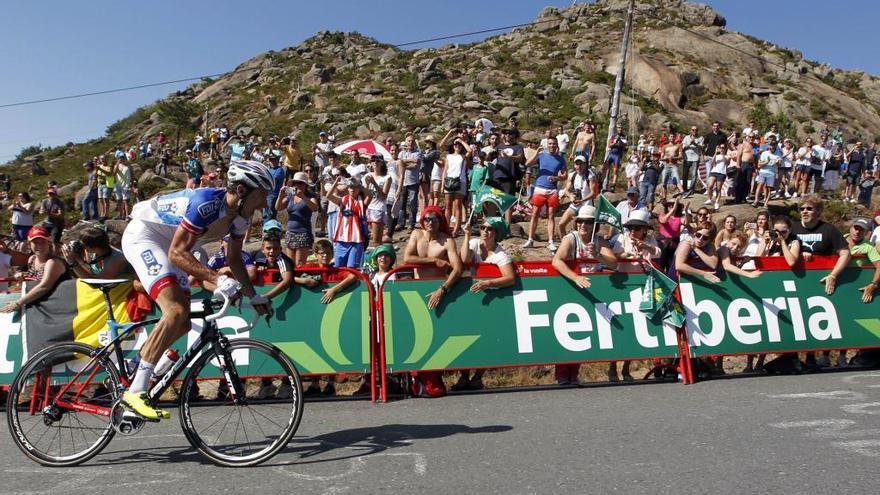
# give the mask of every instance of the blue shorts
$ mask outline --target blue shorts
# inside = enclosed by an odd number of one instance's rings
[[[336,267],[348,267],[358,269],[360,269],[363,261],[363,257],[365,249],[364,243],[337,242],[335,245],[334,258]]]
[[[770,171],[760,170],[758,174],[756,181],[760,184],[764,184],[771,188],[775,186],[776,174]]]
[[[605,161],[606,165],[608,163],[612,163],[615,167],[619,166],[621,162],[621,158],[620,154],[614,152],[610,152],[612,153],[609,153]]]

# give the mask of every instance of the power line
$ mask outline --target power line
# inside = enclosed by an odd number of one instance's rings
[[[0,104],[0,108],[7,108],[82,98],[86,97],[110,94],[148,88],[200,80],[207,78],[214,78],[248,71],[259,70],[259,68],[251,68],[222,73],[204,75],[167,81],[163,81],[85,93],[37,99],[11,103]],[[558,22],[558,19],[550,19],[541,21],[537,21],[475,31],[395,44],[390,45],[398,48],[402,47],[482,34],[507,30],[550,22]]]

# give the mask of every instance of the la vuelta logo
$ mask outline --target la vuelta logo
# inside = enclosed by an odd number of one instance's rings
[[[384,331],[386,347],[386,361],[389,366],[395,364],[396,356],[408,356],[399,364],[406,365],[421,363],[418,367],[422,369],[438,369],[445,368],[463,353],[480,338],[480,335],[456,335],[446,337],[440,345],[428,356],[435,339],[435,332],[431,313],[428,307],[424,296],[416,291],[401,291],[393,294],[399,297],[384,297]],[[401,342],[407,339],[394,339],[393,313],[392,306],[401,300],[412,323],[413,335],[412,348],[408,354],[394,348],[396,342]]]

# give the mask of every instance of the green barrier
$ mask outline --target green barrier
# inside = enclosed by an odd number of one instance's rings
[[[276,312],[268,324],[264,318],[257,320],[255,327],[245,332],[246,325],[254,316],[253,311],[243,304],[241,311],[234,309],[226,316],[218,320],[218,327],[231,338],[245,336],[270,342],[285,352],[294,362],[302,375],[318,375],[347,373],[358,374],[371,372],[374,356],[371,339],[372,286],[362,278],[343,291],[328,305],[322,303],[323,290],[335,284],[323,283],[313,289],[295,285],[272,301]],[[0,385],[9,385],[22,364],[23,340],[18,313],[0,314]],[[195,342],[201,329],[201,320],[194,320],[192,330],[172,346],[180,352]],[[143,344],[147,337],[141,331],[136,340],[125,343],[130,358]],[[192,297],[194,303],[211,296],[210,292],[194,290]],[[0,304],[18,299],[20,294],[0,294]],[[271,286],[256,286],[257,291],[264,294]],[[146,319],[159,317],[157,310]],[[238,362],[247,356],[234,356]]]
[[[23,344],[20,317],[17,311],[13,313],[0,313],[0,386],[10,385],[21,365]],[[4,306],[10,302],[16,301],[21,297],[20,293],[0,293],[0,306]]]
[[[638,309],[642,289],[647,277],[643,274],[590,274],[592,285],[588,290],[580,290],[561,276],[546,262],[537,267],[534,263],[525,268],[519,267],[521,276],[514,287],[474,294],[469,291],[473,279],[462,278],[445,297],[436,311],[428,311],[426,296],[440,285],[440,280],[399,280],[386,282],[382,289],[384,336],[384,368],[387,373],[407,371],[460,369],[634,359],[676,357],[679,350],[676,330],[647,319]],[[528,271],[538,275],[522,275]]]
[[[712,284],[698,277],[683,274],[679,279],[682,302],[687,314],[686,327],[691,357],[717,355],[771,353],[826,349],[849,349],[880,346],[880,303],[876,297],[872,303],[863,303],[858,288],[863,287],[872,280],[874,270],[852,267],[844,270],[838,279],[836,291],[831,295],[825,295],[824,285],[818,281],[829,273],[829,269],[767,270],[757,279],[746,278],[720,271],[721,283]]]

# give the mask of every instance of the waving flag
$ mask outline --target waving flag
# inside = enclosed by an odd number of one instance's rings
[[[600,224],[604,223],[618,229],[622,229],[622,215],[604,196],[600,194],[598,203],[596,223]]]
[[[476,192],[474,196],[475,200],[474,213],[483,213],[484,208],[484,203],[488,203],[496,206],[499,210],[498,215],[502,214],[512,207],[516,203],[516,198],[497,188],[484,183]]]

